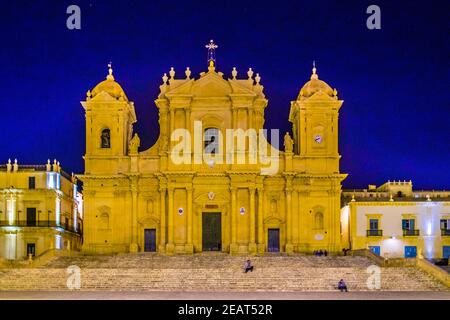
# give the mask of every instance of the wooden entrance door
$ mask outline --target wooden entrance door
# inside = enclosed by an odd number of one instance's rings
[[[147,252],[156,252],[156,229],[145,229],[144,232],[144,251]]]
[[[268,251],[271,252],[279,252],[280,250],[280,240],[279,229],[268,229]]]
[[[211,213],[207,212],[202,214],[202,251],[221,251],[221,244],[222,240],[221,235],[221,213]]]

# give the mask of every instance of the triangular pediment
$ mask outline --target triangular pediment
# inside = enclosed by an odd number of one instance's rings
[[[248,88],[246,83],[240,83],[243,81],[229,80],[228,81],[233,91],[233,94],[255,95],[256,96],[255,92],[254,92],[249,88]],[[251,86],[253,86],[252,81],[250,85]]]
[[[214,71],[210,71],[201,75],[199,79],[194,80],[194,79],[187,80],[181,84],[174,82],[168,87],[168,91],[164,94],[169,97],[179,95],[190,95],[194,97],[227,97],[230,95],[249,95],[256,96],[256,93],[252,91],[253,84],[247,83],[242,80],[233,80],[231,79],[225,80],[222,73],[218,73]]]
[[[173,85],[172,82],[169,89],[166,93],[166,95],[187,95],[191,94],[192,88],[193,85],[195,81],[194,79],[190,79],[181,84],[174,83]]]
[[[232,90],[228,82],[229,81],[224,80],[220,75],[215,72],[209,72],[199,79],[195,81],[194,85],[192,87],[192,95],[196,97],[216,97],[227,96],[232,93]]]

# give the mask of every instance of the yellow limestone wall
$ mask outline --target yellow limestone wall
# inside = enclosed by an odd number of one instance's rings
[[[133,138],[133,125],[136,121],[134,106],[110,72],[109,77],[87,93],[86,101],[81,102],[86,114],[86,138],[85,173],[79,177],[84,181],[85,220],[83,251],[90,253],[131,252],[144,251],[144,229],[156,229],[157,251],[168,254],[202,252],[202,213],[221,212],[222,251],[231,253],[260,254],[268,250],[268,228],[280,229],[280,252],[310,252],[317,249],[325,249],[331,252],[340,252],[342,248],[340,234],[340,205],[341,181],[347,176],[339,173],[338,134],[338,112],[343,102],[337,98],[337,92],[318,78],[315,68],[310,81],[303,87],[297,99],[291,103],[291,113],[285,115],[293,125],[293,149],[288,145],[276,158],[279,162],[279,170],[269,176],[261,174],[262,163],[258,160],[257,164],[213,164],[205,163],[175,164],[171,157],[175,143],[169,138],[175,129],[185,128],[194,136],[194,121],[202,121],[203,128],[213,127],[218,128],[226,141],[226,129],[263,129],[264,111],[268,103],[258,76],[254,77],[250,70],[246,79],[227,79],[211,64],[206,72],[201,73],[199,79],[190,78],[187,71],[184,79],[174,79],[175,72],[165,76],[155,103],[159,111],[159,139],[150,149],[138,152],[139,142]],[[111,148],[101,148],[101,133],[106,127],[111,133]],[[235,149],[233,155],[242,152],[248,160],[248,149],[239,151]],[[282,145],[284,133],[279,133]],[[245,208],[245,213],[240,215],[240,208]],[[195,154],[188,154],[188,158],[194,159]],[[315,141],[319,134],[321,142]],[[184,214],[177,213],[181,207]]]

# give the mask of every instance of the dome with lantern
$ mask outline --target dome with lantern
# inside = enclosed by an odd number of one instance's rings
[[[109,64],[108,65],[108,74],[105,80],[97,84],[91,92],[92,98],[93,98],[97,95],[102,92],[106,92],[107,93],[112,97],[118,99],[123,98],[124,100],[128,100],[123,89],[122,88],[119,83],[116,82],[113,75],[113,72],[111,63]]]
[[[317,72],[317,70],[314,63],[314,65],[312,70],[312,74],[310,79],[301,89],[298,96],[297,100],[300,100],[302,98],[308,98],[314,95],[315,93],[320,92],[324,93],[329,96],[333,97],[337,95],[336,89],[333,90],[327,83],[319,79]]]

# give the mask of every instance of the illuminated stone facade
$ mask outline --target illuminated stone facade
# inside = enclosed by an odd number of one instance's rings
[[[234,68],[229,79],[216,70],[214,57],[210,57],[208,70],[194,80],[188,67],[182,77],[176,78],[174,68],[165,76],[155,103],[159,111],[159,138],[149,150],[139,150],[141,140],[133,131],[133,124],[137,121],[134,106],[114,77],[110,66],[108,78],[88,92],[86,100],[81,102],[86,114],[86,138],[85,173],[79,176],[84,184],[85,222],[83,252],[94,253],[155,251],[168,254],[220,251],[236,254],[262,254],[267,251],[296,252],[311,252],[318,249],[325,249],[329,252],[341,252],[340,214],[341,182],[347,175],[339,173],[338,132],[338,113],[343,101],[338,99],[336,91],[319,79],[314,67],[311,77],[291,104],[290,113],[284,116],[292,123],[293,138],[283,133],[279,135],[284,142],[284,152],[268,144],[259,133],[264,124],[264,111],[268,103],[264,94],[260,76],[249,69],[241,80]],[[218,139],[216,151],[203,154],[203,148],[213,141],[211,135]],[[177,133],[190,132],[193,141],[177,140]],[[256,156],[251,147],[252,132],[256,132]],[[243,129],[234,136],[227,135],[227,129]],[[149,121],[151,127],[156,129],[156,121]],[[191,146],[180,153],[180,146]],[[231,142],[235,143],[233,150],[228,148]],[[241,135],[245,142],[239,146]]]

